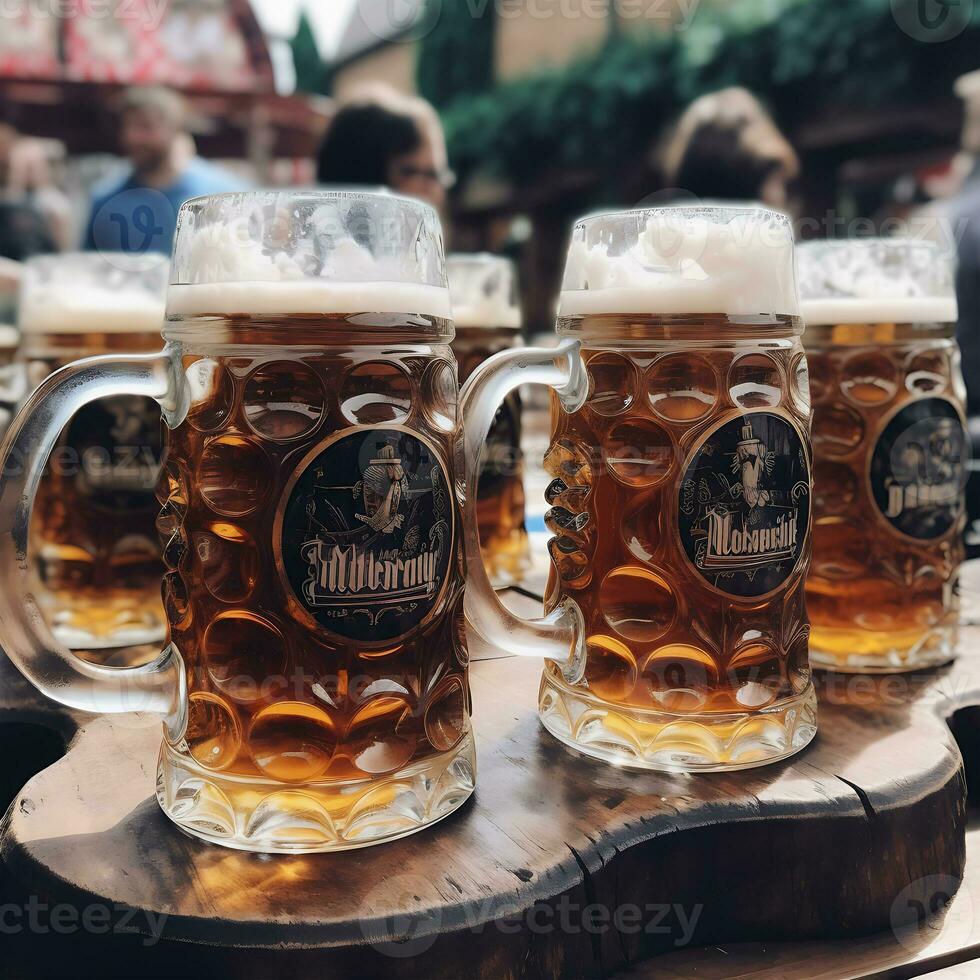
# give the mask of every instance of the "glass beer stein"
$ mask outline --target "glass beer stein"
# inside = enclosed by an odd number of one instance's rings
[[[79,709],[156,712],[165,717],[156,793],[165,815],[190,834],[227,846],[256,851],[334,851],[396,838],[436,822],[458,808],[474,789],[475,769],[463,610],[463,446],[445,264],[436,212],[419,202],[369,192],[266,192],[221,195],[189,201],[179,212],[162,352],[76,362],[42,384],[15,420],[5,448],[29,461],[26,473],[4,467],[0,476],[1,642],[19,668],[44,692]],[[166,420],[165,456],[157,489],[169,642],[154,663],[115,670],[82,661],[56,642],[37,619],[25,567],[25,529],[44,461],[67,417],[97,397],[122,394],[154,398]],[[573,358],[571,351],[526,361],[524,378],[564,386]],[[545,626],[559,635],[550,652],[567,659],[571,635],[551,618]],[[467,524],[468,550],[479,554],[475,526]]]
[[[553,612],[576,610],[584,632],[585,676],[573,681],[554,663],[545,668],[538,702],[542,723],[552,734],[583,753],[618,764],[685,771],[737,769],[775,761],[802,749],[815,734],[816,702],[807,657],[809,631],[803,585],[810,558],[810,408],[796,287],[792,230],[786,216],[760,209],[679,208],[626,212],[586,218],[573,229],[557,323],[560,336],[580,340],[588,378],[586,404],[574,411],[554,403],[552,444],[546,458],[552,567],[545,603]],[[466,604],[478,629],[483,595],[475,592]],[[463,391],[467,407],[484,381],[479,371]]]
[[[30,545],[40,583],[38,595],[42,610],[59,639],[72,648],[89,651],[105,663],[113,658],[140,657],[141,651],[120,649],[160,641],[165,634],[165,615],[160,597],[161,551],[155,526],[156,506],[154,491],[160,460],[160,409],[151,398],[120,394],[91,402],[64,427],[36,497]],[[79,357],[125,351],[157,351],[164,314],[167,266],[163,259],[90,253],[38,257],[26,263],[20,297],[19,324],[23,340],[20,357],[28,391],[34,388],[51,373]]]
[[[811,656],[813,665],[844,672],[868,673],[913,670],[949,661],[955,653],[958,611],[957,578],[964,551],[966,465],[969,447],[965,426],[965,393],[955,335],[957,312],[951,263],[933,243],[896,239],[816,242],[800,248],[800,279],[814,409],[814,508],[813,563],[807,586],[807,602],[812,621]]]
[[[500,405],[489,434],[481,471],[477,507],[482,555],[492,582],[498,587],[521,581],[530,564],[529,540],[525,525],[524,469],[521,447],[521,403],[519,391],[515,390]],[[488,254],[457,254],[448,256],[447,267],[456,333],[452,346],[458,365],[460,384],[489,357],[519,344],[521,319],[516,293],[516,279],[513,264],[505,258]]]

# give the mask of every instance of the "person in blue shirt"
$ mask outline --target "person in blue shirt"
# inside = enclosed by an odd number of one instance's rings
[[[84,243],[86,250],[135,253],[157,252],[169,255],[176,227],[177,212],[183,202],[195,196],[244,189],[236,177],[195,156],[187,129],[184,102],[178,94],[165,87],[132,88],[126,95],[120,119],[120,144],[131,165],[131,171],[125,179],[96,191],[92,203]]]

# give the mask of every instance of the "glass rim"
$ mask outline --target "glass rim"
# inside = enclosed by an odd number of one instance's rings
[[[575,225],[567,251],[559,299],[559,316],[583,316],[601,313],[668,314],[721,313],[742,315],[800,314],[794,257],[795,239],[791,218],[786,213],[767,207],[741,204],[733,205],[686,205],[607,212],[585,217]]]
[[[614,219],[637,218],[644,216],[648,221],[655,216],[673,216],[689,218],[703,217],[716,219],[716,223],[723,223],[723,219],[731,220],[742,215],[757,215],[784,227],[792,234],[792,219],[786,212],[763,205],[748,204],[665,205],[646,208],[632,208],[620,210],[610,210],[591,213],[575,220],[572,231],[583,229],[590,225]]]
[[[441,222],[437,210],[425,201],[372,188],[323,187],[256,188],[195,197],[181,205],[172,252],[167,316],[244,315],[247,311],[257,316],[333,312],[403,313],[451,318]]]
[[[434,206],[423,200],[407,195],[395,193],[383,186],[374,187],[338,186],[325,187],[307,187],[297,186],[249,188],[244,190],[226,191],[196,196],[185,200],[181,205],[179,210],[190,209],[205,202],[218,202],[240,200],[260,200],[264,197],[276,197],[287,196],[299,198],[331,200],[372,200],[383,199],[405,205],[409,209],[425,212],[438,219],[438,212]]]

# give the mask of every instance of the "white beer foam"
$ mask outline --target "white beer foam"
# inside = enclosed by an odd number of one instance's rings
[[[723,223],[700,215],[658,211],[649,215],[634,247],[612,256],[603,242],[590,246],[577,237],[570,246],[559,307],[559,316],[610,314],[653,314],[800,315],[794,264],[794,243],[788,225],[772,224],[770,213],[748,208]]]
[[[161,333],[165,311],[163,296],[157,298],[141,291],[111,290],[80,284],[67,288],[33,289],[23,292],[18,313],[18,323],[22,333],[70,334],[76,333]]]
[[[500,301],[488,296],[484,302],[461,304],[453,304],[452,309],[455,326],[465,328],[480,328],[484,327],[521,328],[521,311],[508,303]]]
[[[901,238],[859,238],[811,242],[801,246],[799,251],[800,295],[804,319],[809,326],[831,326],[839,324],[912,323],[954,323],[958,317],[951,259],[932,242]]]
[[[219,316],[223,317],[371,313],[423,315],[451,319],[448,291],[441,287],[397,282],[336,282],[320,279],[304,279],[283,282],[265,281],[206,283],[169,286],[167,312],[169,316]]]
[[[807,326],[871,324],[886,323],[952,323],[958,320],[958,309],[955,297],[883,297],[876,299],[852,298],[840,298],[803,300],[801,304],[803,318]]]
[[[378,259],[351,238],[335,243],[326,262],[309,253],[268,252],[241,227],[216,225],[195,231],[187,266],[193,271],[194,281],[169,286],[166,311],[169,316],[266,316],[311,314],[396,313],[426,315],[448,319],[452,316],[447,287],[419,283],[415,260]],[[317,276],[307,273],[312,267],[321,269]]]
[[[448,256],[446,265],[455,325],[465,328],[520,328],[522,317],[515,293],[515,269],[513,263],[504,257],[487,253],[453,253]]]
[[[931,242],[899,238],[820,241],[804,244],[799,251],[801,306],[806,324],[813,326],[848,324],[907,323],[951,323],[959,319],[950,259]]]

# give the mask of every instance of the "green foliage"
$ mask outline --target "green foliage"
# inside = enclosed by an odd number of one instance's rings
[[[462,173],[480,169],[522,181],[558,167],[606,170],[628,155],[646,152],[653,138],[696,96],[729,85],[744,85],[765,100],[787,128],[811,111],[833,105],[920,102],[947,95],[957,74],[977,67],[980,8],[960,37],[937,44],[914,40],[897,26],[890,0],[736,0],[722,8],[703,5],[687,30],[655,33],[620,32],[598,51],[570,64],[506,83],[478,95],[459,95],[443,109],[453,166]]]
[[[290,43],[295,70],[297,92],[312,94],[327,92],[327,74],[320,56],[314,33],[305,11],[300,16],[296,33]]]
[[[418,50],[417,84],[419,92],[439,108],[462,96],[484,92],[492,85],[494,69],[495,0],[429,0],[425,16],[430,20],[422,34]]]

